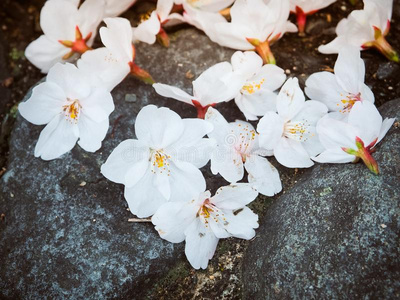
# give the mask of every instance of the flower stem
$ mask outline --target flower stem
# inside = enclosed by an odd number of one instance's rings
[[[202,119],[204,119],[206,114],[209,107],[213,107],[217,104],[215,103],[209,105],[203,106],[196,100],[192,100],[193,105],[194,105],[197,110],[197,118]]]
[[[388,33],[387,29],[383,35],[381,29],[374,26],[375,36],[375,40],[370,42],[365,43],[361,46],[364,48],[371,48],[371,47],[375,48],[379,51],[388,59],[395,62],[399,62],[400,61],[399,56],[398,54],[388,42],[385,37]]]
[[[255,50],[260,56],[263,60],[264,64],[276,64],[276,61],[274,56],[270,48],[270,45],[268,40],[261,42],[257,39],[247,38],[247,41],[255,47]]]
[[[160,30],[156,37],[158,42],[163,46],[167,48],[168,48],[170,44],[170,40],[167,33],[166,32],[161,26],[160,29]]]
[[[147,84],[154,84],[155,82],[154,80],[148,72],[142,69],[133,62],[130,62],[129,64],[131,68],[131,70],[130,74],[146,83]]]
[[[307,16],[304,12],[300,7],[296,6],[296,14],[297,22],[299,33],[300,34],[304,34],[306,24]]]

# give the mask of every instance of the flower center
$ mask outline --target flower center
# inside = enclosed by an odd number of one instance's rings
[[[255,130],[250,128],[247,124],[238,123],[237,125],[239,128],[239,136],[234,138],[238,139],[235,143],[235,148],[241,156],[242,157],[242,161],[245,162],[247,157],[251,151],[253,147],[254,142],[258,134]],[[232,133],[234,132],[232,129]]]
[[[342,107],[339,111],[339,112],[344,113],[349,113],[353,106],[357,101],[362,101],[361,97],[361,93],[359,93],[355,95],[353,94],[348,94],[345,99],[340,100],[341,104],[337,102],[337,106],[342,106]],[[342,94],[341,96],[343,96]]]
[[[265,81],[265,79],[264,78],[259,81],[246,82],[246,84],[242,87],[241,92],[243,94],[253,94],[261,89],[261,87]]]
[[[72,100],[69,98],[67,98],[68,102],[70,102],[71,103],[63,106],[63,110],[64,114],[68,121],[72,122],[77,123],[79,118],[82,107],[78,99]]]
[[[303,120],[302,122],[290,122],[285,123],[284,128],[283,136],[298,141],[303,142],[316,135],[309,130],[310,125],[307,120]]]
[[[152,170],[150,171],[155,174],[159,172],[160,173],[167,172],[168,176],[170,176],[170,172],[169,167],[170,165],[168,161],[171,157],[163,152],[163,150],[151,150],[150,159],[152,166]]]
[[[203,203],[201,207],[199,209],[197,213],[197,217],[200,217],[207,228],[208,226],[210,216],[216,223],[220,223],[224,225],[228,225],[224,213],[221,212],[215,205],[210,202],[210,199],[206,199]]]

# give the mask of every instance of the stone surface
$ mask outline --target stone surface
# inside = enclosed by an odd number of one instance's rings
[[[116,109],[111,116],[109,132],[100,150],[94,154],[83,151],[78,145],[70,152],[58,159],[48,162],[35,158],[33,154],[36,142],[42,127],[32,125],[18,115],[10,143],[10,155],[7,171],[1,179],[0,198],[0,254],[2,266],[0,270],[0,298],[75,298],[79,297],[93,299],[122,297],[139,298],[142,293],[177,262],[181,261],[183,254],[183,244],[175,245],[161,239],[150,224],[128,223],[128,218],[132,217],[123,196],[123,186],[110,182],[99,173],[100,167],[115,147],[123,140],[134,137],[134,126],[135,116],[142,107],[151,103],[172,108],[185,117],[195,117],[196,111],[186,104],[158,96],[151,87],[129,77],[113,91]],[[211,44],[207,37],[194,30],[175,33],[170,50],[157,45],[147,46],[142,44],[138,46],[138,64],[145,65],[158,81],[176,85],[191,92],[191,81],[184,76],[189,69],[196,76],[215,63],[230,59],[233,52]],[[234,109],[229,114],[227,106],[221,106],[222,110],[234,119],[234,112],[239,117],[240,111]],[[128,93],[131,100],[136,97],[136,101],[125,101]]]
[[[380,145],[374,155],[380,167],[381,175],[375,176],[362,164],[319,165],[305,172],[295,187],[278,198],[269,208],[266,214],[260,221],[261,226],[257,233],[258,237],[251,243],[246,252],[243,263],[244,299],[343,299],[347,298],[360,299],[394,299],[400,296],[400,173],[400,128],[393,127]],[[382,114],[400,120],[400,99],[385,104],[381,109]]]

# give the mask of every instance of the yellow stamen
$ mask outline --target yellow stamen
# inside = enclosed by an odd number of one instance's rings
[[[254,82],[256,81],[246,83],[242,88],[241,92],[244,93],[253,94],[257,91],[260,90],[262,85],[265,81],[265,79],[264,78],[259,81],[260,82]]]

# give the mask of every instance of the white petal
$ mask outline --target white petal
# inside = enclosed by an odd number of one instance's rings
[[[281,116],[276,113],[272,112],[267,112],[264,117],[261,118],[257,126],[257,130],[260,134],[259,139],[260,146],[266,149],[270,149],[271,150],[275,148],[279,142],[282,136],[284,128],[284,121]]]
[[[241,155],[231,146],[219,145],[216,150],[212,153],[211,160],[211,170],[214,175],[219,174],[226,180],[231,183],[234,183],[242,179],[244,174],[243,164]]]
[[[206,187],[206,183],[203,175],[200,170],[191,164],[186,162],[176,160],[170,163],[170,178],[171,194],[170,201],[188,201],[197,198],[199,194],[205,191]]]
[[[283,86],[280,91],[277,98],[277,110],[279,115],[282,116],[285,120],[289,120],[300,111],[305,101],[305,97],[302,91],[299,86],[298,79],[296,78],[289,78]]]
[[[348,119],[348,123],[359,129],[359,138],[361,138],[366,146],[370,144],[374,139],[378,138],[382,124],[382,118],[379,112],[376,108],[375,105],[367,101],[361,102],[357,101],[354,105],[349,114]]]
[[[132,35],[132,29],[129,20],[122,18],[107,18],[103,20],[108,26],[100,28],[100,33],[101,39],[103,43],[117,58],[123,62],[128,63],[133,60]]]
[[[345,152],[340,148],[333,148],[325,151],[316,157],[313,158],[314,161],[321,163],[348,163],[354,161],[356,157],[353,155],[348,154]]]
[[[40,18],[40,26],[43,31],[48,38],[55,41],[62,40],[66,40],[75,41],[75,26],[79,24],[78,21],[78,10],[76,6],[69,1],[63,0],[57,1],[47,1],[43,7],[41,11]]]
[[[183,119],[184,131],[181,136],[176,142],[165,149],[166,154],[167,152],[172,157],[176,157],[182,161],[188,162],[199,168],[203,167],[210,159],[212,151],[215,149],[216,144],[215,140],[202,138],[213,130],[213,125],[209,122],[198,119]]]
[[[267,90],[261,90],[252,94],[240,94],[235,98],[235,102],[239,108],[244,114],[248,120],[258,120],[257,116],[264,116],[268,112],[272,111],[275,112],[276,110],[276,103],[277,95],[271,91]]]
[[[62,57],[68,53],[70,49],[64,46],[57,41],[50,40],[49,38],[43,35],[37,39],[29,44],[25,51],[25,55],[30,62],[34,65],[41,70],[42,73],[46,73],[57,63],[63,61]]]
[[[222,62],[211,67],[201,74],[193,83],[193,88],[194,96],[199,99],[200,104],[204,106],[216,103],[228,101],[236,97],[243,85],[245,79],[233,72],[232,67],[229,62]]]
[[[327,116],[318,121],[316,129],[320,140],[325,149],[334,149],[338,148],[341,149],[341,147],[354,148],[355,146],[355,139],[358,134],[358,130],[353,126],[342,121],[336,120]]]
[[[258,193],[250,184],[246,183],[237,183],[233,184],[219,188],[214,196],[210,199],[211,203],[215,204],[218,208],[230,210],[234,210],[242,208],[248,204],[255,200],[258,195]]]
[[[111,113],[114,109],[114,105],[112,97],[110,93],[106,90],[102,88],[95,88],[87,98],[81,99],[82,111],[83,114],[91,119],[96,122],[101,122],[107,119]]]
[[[24,118],[30,122],[36,125],[43,125],[49,123],[56,115],[61,113],[63,104],[66,100],[66,96],[61,88],[55,84],[50,82],[44,82],[33,88],[32,94],[30,98],[25,102],[20,103],[18,107],[19,111]]]
[[[116,17],[123,13],[124,12],[138,0],[107,0],[106,2],[106,6],[104,14],[105,14],[104,18],[111,17]]]
[[[74,65],[69,63],[63,64],[58,63],[50,69],[46,79],[47,82],[51,82],[57,84],[64,92],[67,97],[72,100],[76,99],[80,100],[90,95],[91,89],[90,85],[87,80],[85,74]]]
[[[186,256],[193,268],[198,269],[206,269],[209,261],[213,256],[215,252],[219,239],[215,235],[209,228],[206,228],[204,224],[197,218],[185,231],[186,239],[185,252]]]
[[[231,133],[229,124],[219,111],[211,107],[209,107],[205,116],[205,120],[209,122],[213,125],[213,131],[209,133],[208,134],[209,137],[215,139],[218,143],[219,144],[224,144],[226,141],[227,136]]]
[[[85,117],[86,116],[81,116],[78,121],[79,133],[79,139],[78,144],[85,150],[89,152],[94,152],[100,149],[102,141],[103,141],[107,133],[109,126],[109,122],[108,118],[100,122],[97,122]]]
[[[137,184],[146,174],[150,168],[150,163],[148,157],[143,157],[143,158],[136,161],[132,163],[129,163],[128,167],[125,168],[121,170],[122,165],[118,165],[120,171],[125,171],[123,181],[125,187],[130,188]]]
[[[185,240],[185,236],[184,232],[188,227],[196,218],[196,214],[199,208],[197,205],[193,205],[191,202],[187,203],[181,202],[169,202],[162,205],[156,212],[152,217],[152,221],[161,238],[173,243],[179,243]]]
[[[149,19],[144,21],[137,26],[139,27],[134,28],[133,35],[133,39],[141,41],[150,44],[154,44],[156,40],[156,35],[159,33],[161,26],[160,22],[157,15],[156,11],[153,11]]]
[[[392,126],[395,120],[395,118],[386,118],[382,123],[382,124],[379,135],[377,142],[378,143],[382,140]]]
[[[266,196],[273,196],[278,193],[282,190],[282,186],[278,170],[265,158],[261,157],[257,155],[252,155],[246,159],[245,167],[247,172],[249,173],[248,180],[257,191],[262,194]]]
[[[167,201],[157,189],[154,181],[156,177],[152,172],[148,169],[144,176],[139,180],[137,184],[130,188],[126,187],[124,194],[129,206],[130,211],[134,214],[141,218],[149,217],[155,213],[160,207],[162,205],[167,202]]]
[[[309,155],[302,145],[302,143],[288,138],[283,137],[277,145],[274,150],[274,155],[278,162],[283,165],[289,168],[306,168],[310,167],[314,164],[311,159]]]
[[[253,238],[255,235],[254,229],[259,227],[258,220],[258,215],[254,214],[248,207],[244,207],[230,213],[226,213],[225,216],[228,223],[225,228],[232,236],[248,240]]]
[[[84,71],[88,78],[90,78],[92,86],[99,86],[103,87],[109,91],[111,91],[128,75],[130,71],[130,67],[126,62],[121,60],[114,55],[109,49],[104,47],[85,52],[78,61],[77,65],[80,70]]]
[[[154,86],[153,87],[158,94],[164,97],[172,98],[189,104],[193,105],[192,100],[194,97],[188,94],[180,89],[176,87],[164,84],[156,83],[152,85]]]
[[[97,33],[97,28],[103,19],[104,17],[105,4],[105,0],[85,0],[80,6],[78,11],[78,15],[77,15],[79,27],[84,38],[90,33],[93,34],[87,44],[92,45]]]
[[[166,20],[172,9],[174,4],[174,1],[172,0],[161,0],[157,2],[157,4],[156,11],[161,21],[162,22]]]
[[[232,55],[231,59],[231,63],[234,71],[242,74],[246,81],[254,76],[260,71],[263,64],[261,57],[254,52],[250,51],[243,52],[237,51]]]
[[[359,92],[360,83],[364,83],[365,69],[364,61],[360,58],[360,50],[356,47],[347,46],[349,47],[343,47],[340,51],[334,69],[337,80],[342,87],[348,92],[355,94]]]
[[[222,46],[244,51],[247,50],[253,50],[254,46],[249,43],[246,39],[246,37],[253,36],[253,32],[249,27],[244,24],[221,22],[214,25],[215,34],[212,35],[215,37],[214,43],[215,42]]]
[[[299,112],[294,116],[290,119],[294,122],[297,121],[302,122],[306,121],[309,126],[315,126],[320,119],[327,114],[328,110],[325,104],[321,103],[322,102],[311,100],[307,100],[304,104]]]
[[[148,159],[150,155],[148,146],[144,143],[140,141],[132,139],[130,139],[122,142],[114,149],[110,155],[107,160],[101,167],[101,172],[105,177],[114,182],[118,183],[125,184],[125,177],[127,173],[132,167],[135,163]]]
[[[75,133],[74,127],[78,126],[66,120],[63,114],[58,114],[60,115],[55,116],[51,122],[44,128],[40,134],[38,141],[35,148],[35,156],[40,157],[44,160],[51,160],[59,157],[65,153],[71,150],[75,145],[78,137]]]
[[[319,46],[318,49],[319,52],[325,54],[331,54],[338,53],[340,50],[342,48],[349,44],[345,36],[339,36],[329,43],[328,44]]]
[[[135,132],[138,139],[147,143],[151,147],[155,149],[162,149],[172,144],[178,140],[184,131],[184,123],[178,114],[165,107],[158,108],[153,105],[147,105],[138,113],[135,124]]]

